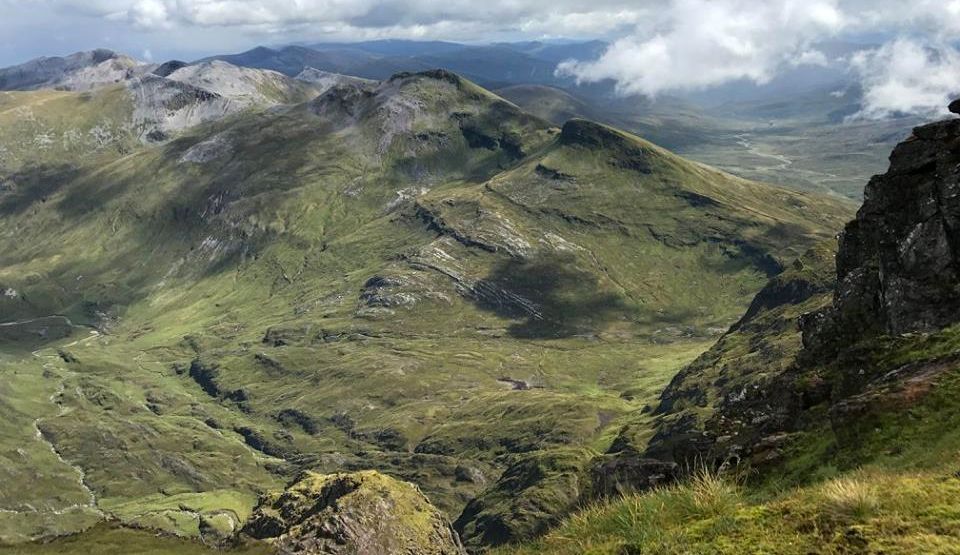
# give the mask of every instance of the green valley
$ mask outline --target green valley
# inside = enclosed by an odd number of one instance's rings
[[[143,542],[142,552],[188,552],[202,545],[230,547],[266,492],[281,490],[307,471],[324,474],[373,470],[416,484],[473,550],[542,533],[590,495],[588,467],[629,429],[652,435],[658,397],[677,372],[711,346],[741,316],[755,294],[809,248],[830,239],[854,213],[846,201],[752,182],[681,158],[632,134],[578,118],[557,127],[454,74],[437,70],[373,82],[345,81],[308,100],[307,85],[287,83],[282,98],[266,94],[242,109],[180,127],[176,118],[137,120],[139,87],[180,88],[161,75],[85,91],[3,92],[0,115],[15,123],[1,125],[0,332],[0,428],[0,539],[15,552],[109,551],[116,542]],[[218,100],[197,88],[164,109],[177,111],[184,101],[207,107]],[[213,67],[213,76],[234,75],[227,67]],[[23,544],[79,532],[51,543]],[[101,143],[94,129],[113,130]]]

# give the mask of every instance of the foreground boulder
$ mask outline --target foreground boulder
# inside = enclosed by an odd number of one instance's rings
[[[374,471],[324,475],[308,472],[284,491],[264,496],[244,530],[250,536],[271,541],[281,554],[389,555],[395,554],[458,555],[464,553],[457,536],[447,521],[414,485],[394,479]]]

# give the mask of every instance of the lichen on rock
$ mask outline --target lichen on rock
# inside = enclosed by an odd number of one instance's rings
[[[265,495],[243,531],[253,537],[270,541],[281,554],[389,555],[462,555],[464,551],[457,536],[446,519],[413,484],[400,481],[374,471],[325,475],[307,472],[284,491]]]

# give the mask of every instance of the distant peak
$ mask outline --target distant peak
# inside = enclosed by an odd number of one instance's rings
[[[258,46],[246,52],[248,54],[272,54],[277,52],[277,51],[268,47],[264,46]]]

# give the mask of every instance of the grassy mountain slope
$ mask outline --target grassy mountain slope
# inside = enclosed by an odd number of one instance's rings
[[[506,552],[609,553],[742,552],[744,545],[765,553],[956,553],[959,545],[956,462],[960,440],[956,427],[960,348],[957,231],[951,224],[959,215],[956,142],[960,129],[957,119],[917,127],[909,139],[894,148],[887,173],[871,178],[856,218],[844,228],[835,257],[830,244],[815,247],[760,291],[743,318],[712,347],[677,374],[662,394],[652,437],[648,420],[641,435],[624,429],[607,456],[659,468],[672,463],[704,467],[682,484],[597,505],[568,520],[541,542]]]
[[[165,143],[78,162],[74,168],[19,187],[0,236],[2,372],[10,384],[2,435],[24,448],[0,460],[13,485],[0,511],[0,536],[5,542],[81,529],[108,515],[130,524],[216,541],[210,520],[235,529],[247,518],[259,493],[277,488],[304,469],[326,472],[374,468],[417,483],[452,519],[515,462],[572,450],[605,451],[628,415],[653,402],[670,377],[740,315],[754,291],[803,249],[831,235],[851,210],[845,203],[753,183],[684,160],[634,136],[587,121],[575,120],[559,129],[453,74],[438,71],[332,88],[313,101],[209,122]]]
[[[861,345],[832,371],[843,373],[863,368],[892,379],[847,402],[842,424],[829,425],[833,416],[814,409],[807,416],[807,429],[766,447],[775,457],[758,457],[751,462],[766,471],[743,478],[703,474],[677,486],[598,503],[574,515],[536,543],[502,549],[497,553],[582,553],[613,554],[631,550],[647,553],[742,553],[745,545],[759,553],[955,553],[960,542],[955,463],[960,443],[956,429],[958,382],[956,374],[956,354],[960,348],[960,330],[955,326],[925,337],[904,337]],[[895,375],[908,371],[910,378],[898,383]],[[804,375],[808,383],[826,368]]]

